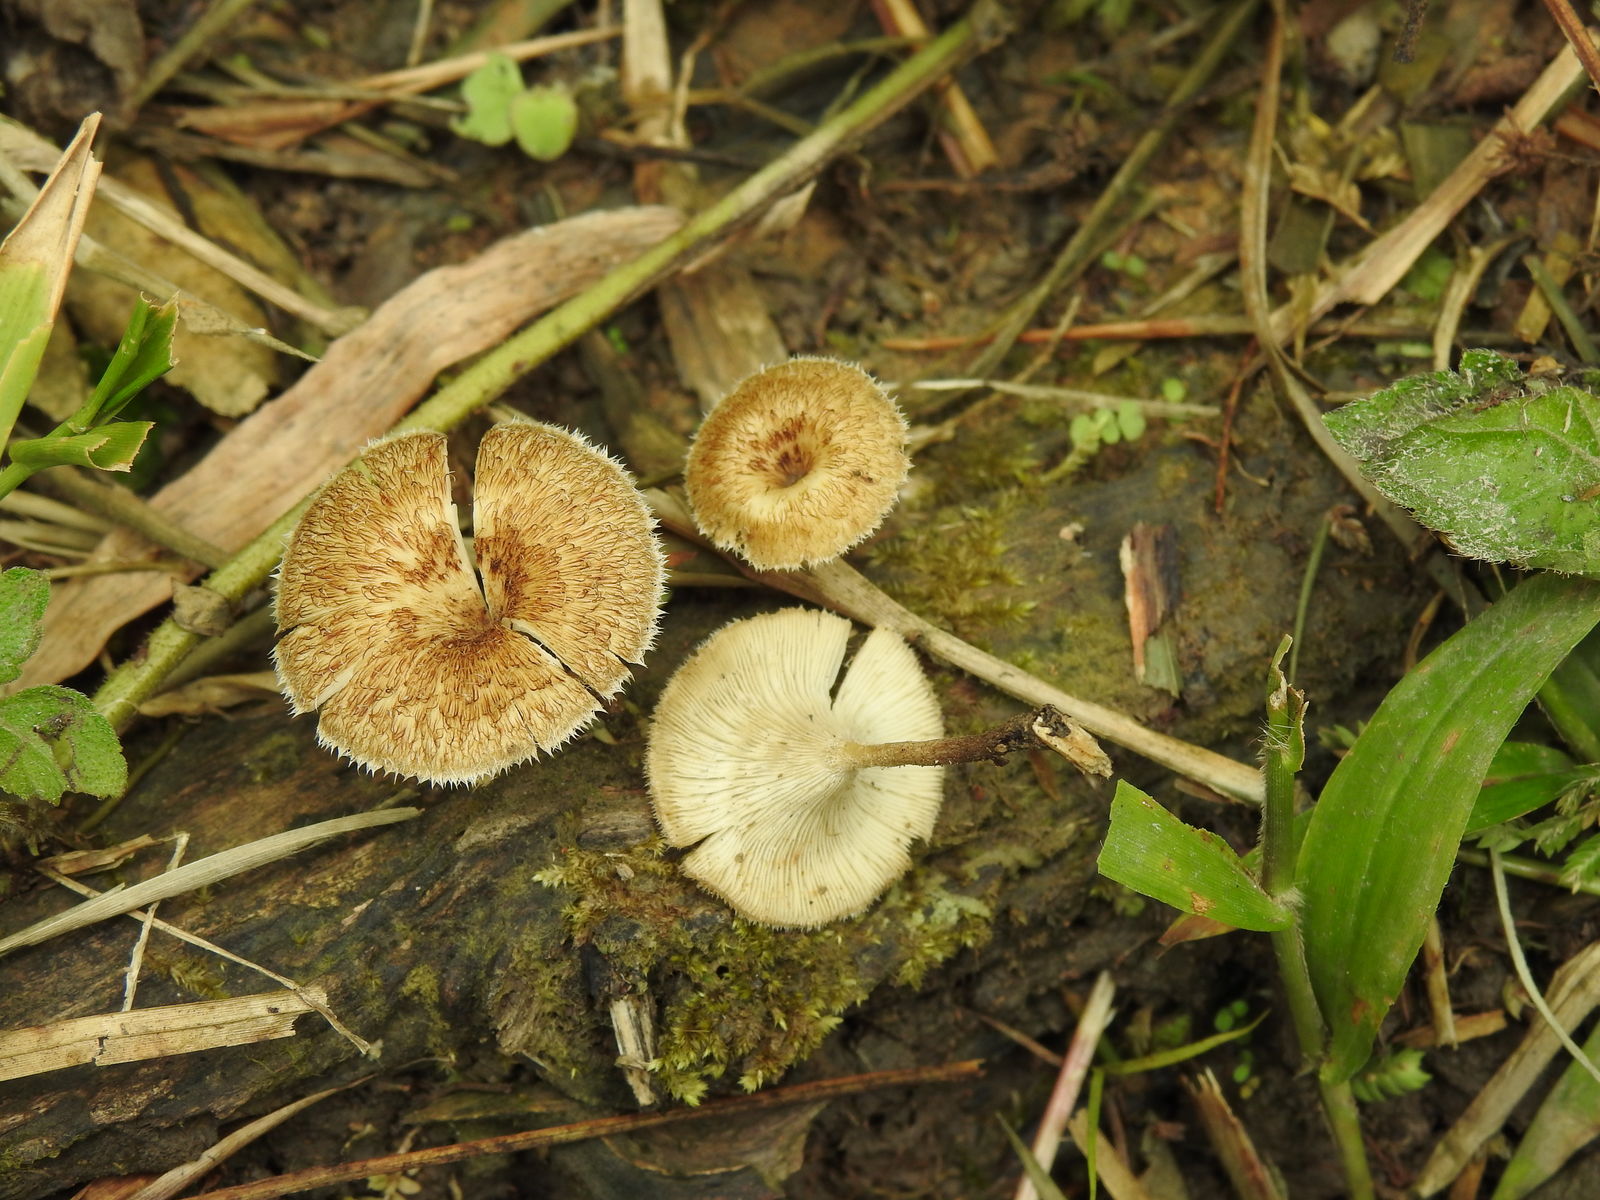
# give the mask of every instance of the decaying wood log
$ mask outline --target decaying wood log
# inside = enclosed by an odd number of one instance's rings
[[[144,1062],[72,1069],[0,1084],[0,1199],[35,1198],[97,1176],[166,1169],[212,1142],[220,1126],[337,1082],[433,1056],[500,1054],[528,1065],[575,1102],[626,1112],[648,1095],[664,1103],[773,1082],[810,1053],[855,1005],[893,1003],[932,968],[966,947],[990,942],[985,962],[1067,923],[1081,904],[1105,798],[1042,760],[952,770],[938,831],[911,874],[864,916],[813,931],[776,931],[740,921],[680,876],[654,831],[640,770],[641,722],[671,670],[717,624],[786,601],[749,592],[677,599],[660,644],[621,709],[604,718],[616,745],[590,739],[476,789],[417,789],[360,774],[315,746],[310,720],[292,721],[278,709],[193,724],[173,753],[148,773],[101,831],[106,841],[187,830],[191,858],[335,815],[401,802],[426,809],[415,820],[327,844],[162,907],[159,916],[326,994],[330,1008],[359,1035],[382,1046],[378,1062],[365,1061],[314,1014],[298,1018],[297,1037]],[[1199,740],[1251,731],[1267,658],[1290,619],[1298,575],[1289,575],[1313,523],[1341,491],[1322,471],[1286,466],[1272,489],[1243,486],[1227,519],[1212,519],[1193,480],[1211,468],[1191,447],[1169,444],[1127,477],[1018,501],[996,491],[981,517],[968,505],[914,515],[871,570],[934,620],[982,625],[996,653],[1028,653],[1035,669]],[[136,924],[123,918],[0,959],[0,1030],[115,1010]],[[1185,592],[1174,617],[1191,711],[1132,681],[1115,547],[1133,520],[1169,521],[1177,527]],[[1404,593],[1404,565],[1397,553],[1339,560],[1316,598],[1320,635],[1308,645],[1301,678],[1322,696],[1393,654],[1406,632],[1406,617],[1365,597]],[[270,990],[258,976],[155,934],[137,1002],[152,1005]],[[974,728],[1007,705],[958,675],[935,673],[951,729]],[[0,907],[0,932],[10,932],[68,903],[43,886]],[[1000,997],[1053,987],[1059,968],[1020,956]],[[612,1013],[648,1018],[625,1071],[619,1068]],[[153,851],[95,885],[146,877],[165,859]],[[793,1164],[794,1130],[763,1138]],[[949,1045],[925,1046],[928,1062],[949,1058]]]

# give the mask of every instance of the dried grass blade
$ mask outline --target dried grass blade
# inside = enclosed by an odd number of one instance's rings
[[[103,894],[0,940],[0,956],[39,943],[159,900],[212,884],[245,871],[269,864],[338,834],[410,820],[423,811],[416,808],[398,808],[359,813],[276,834],[204,858],[135,885]]]

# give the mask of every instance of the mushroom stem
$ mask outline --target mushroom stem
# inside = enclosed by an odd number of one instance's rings
[[[1047,730],[1057,730],[1067,723],[1059,712],[1048,705],[1012,718],[986,731],[927,740],[866,744],[847,742],[840,746],[838,753],[841,760],[850,767],[890,767],[910,765],[939,766],[982,761],[1000,762],[1014,750],[1042,747],[1058,748],[1038,732],[1041,725]]]

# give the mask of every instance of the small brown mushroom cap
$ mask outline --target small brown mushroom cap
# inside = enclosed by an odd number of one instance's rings
[[[816,926],[861,911],[910,868],[909,843],[931,835],[943,795],[943,768],[920,766],[853,768],[840,759],[841,746],[941,737],[942,719],[937,701],[911,649],[897,636],[881,629],[870,633],[839,682],[852,625],[845,619],[818,610],[790,609],[736,621],[714,633],[668,681],[651,723],[646,766],[655,813],[669,843],[696,847],[683,858],[681,868],[747,918],[778,926]]]
[[[492,428],[480,444],[474,508],[479,579],[461,537],[451,497],[444,436],[429,432],[405,434],[375,444],[320,489],[288,541],[277,581],[276,616],[282,635],[273,653],[280,680],[296,714],[318,710],[318,741],[366,767],[445,784],[474,782],[563,744],[598,711],[600,701],[618,691],[654,639],[665,568],[651,518],[625,470],[576,434],[534,422],[511,422]]]
[[[685,464],[685,486],[698,526],[714,543],[764,570],[793,569],[836,558],[876,529],[890,510],[910,466],[905,450],[907,424],[890,395],[868,374],[854,366],[824,358],[799,357],[761,371],[744,380],[712,410],[699,428]]]

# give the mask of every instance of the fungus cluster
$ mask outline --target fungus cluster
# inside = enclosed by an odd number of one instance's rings
[[[443,784],[471,783],[562,745],[619,690],[654,639],[665,568],[650,515],[624,469],[576,434],[534,422],[509,422],[490,429],[478,451],[473,517],[476,570],[456,520],[443,435],[426,431],[379,441],[321,488],[288,541],[277,582],[276,617],[282,635],[273,653],[280,681],[295,713],[319,711],[318,741],[367,767]]]

